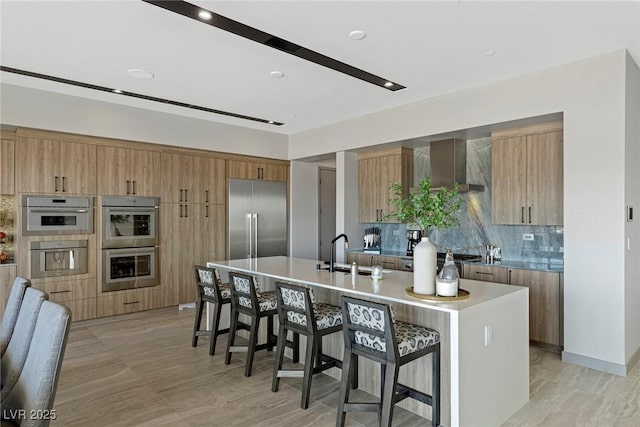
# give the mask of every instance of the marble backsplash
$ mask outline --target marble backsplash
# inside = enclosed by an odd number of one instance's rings
[[[463,253],[484,255],[484,247],[488,244],[501,247],[503,260],[539,262],[563,262],[563,227],[552,226],[496,225],[491,223],[491,137],[467,140],[467,183],[485,185],[485,192],[476,192],[462,193],[462,201],[459,227],[432,231],[430,238],[438,247],[439,252],[450,248],[456,253]],[[403,224],[374,224],[381,229],[382,250],[387,251],[405,251],[407,244],[406,234],[407,226]],[[430,147],[414,148],[414,185],[423,177],[430,174]],[[523,240],[523,234],[533,234],[533,241]]]

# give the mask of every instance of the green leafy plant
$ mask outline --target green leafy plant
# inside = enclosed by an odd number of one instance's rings
[[[395,209],[385,216],[385,220],[396,219],[400,222],[410,224],[417,224],[421,229],[426,237],[430,227],[442,229],[457,226],[459,221],[458,215],[460,210],[461,198],[459,192],[459,186],[457,182],[452,189],[442,188],[436,192],[432,191],[430,177],[424,177],[420,182],[414,193],[405,196],[406,192],[401,184],[395,182],[391,184],[390,189],[395,197],[389,200],[389,204]]]

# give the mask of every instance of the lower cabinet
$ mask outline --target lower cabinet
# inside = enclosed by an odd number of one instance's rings
[[[531,344],[554,351],[561,351],[563,346],[563,297],[561,273],[531,270],[511,269],[505,267],[482,265],[464,264],[463,271],[463,278],[468,279],[486,281],[527,287],[529,291],[529,336]]]
[[[72,313],[72,321],[84,320],[96,318],[97,314],[96,309],[96,278],[91,279],[69,280],[33,284],[33,286],[48,293],[50,301],[57,302],[68,307]]]
[[[548,346],[554,350],[561,350],[563,343],[562,330],[563,326],[562,311],[562,294],[560,274],[549,272],[512,269],[510,273],[510,284],[529,287],[529,320],[530,340],[537,344]]]
[[[368,266],[379,265],[386,269],[401,270],[402,268],[402,260],[400,257],[363,253],[355,253],[351,252],[347,254],[347,263],[351,264],[355,261],[358,266]]]
[[[160,297],[160,293],[157,287],[149,287],[140,289],[121,291],[116,291],[102,294],[97,299],[97,317],[103,317],[130,313],[147,310],[159,307]]]

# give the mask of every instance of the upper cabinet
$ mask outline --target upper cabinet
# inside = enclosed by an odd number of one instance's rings
[[[413,149],[401,147],[393,149],[360,154],[358,160],[359,222],[383,222],[384,216],[393,210],[388,201],[394,197],[390,189],[391,183],[396,182],[402,185],[407,196],[410,188],[413,184]]]
[[[255,179],[273,181],[288,181],[288,177],[289,169],[287,165],[282,164],[242,161],[230,160],[228,163],[228,174],[229,178],[251,179]]]
[[[31,137],[19,137],[16,149],[16,164],[20,166],[16,168],[17,188],[18,192],[51,193],[90,194],[96,194],[96,146],[87,144],[61,141]]]
[[[556,225],[563,225],[563,138],[562,121],[500,131],[492,133],[492,223],[497,224]]]
[[[190,203],[225,204],[226,177],[225,160],[219,158],[178,154],[168,154],[162,153],[162,164],[163,177],[162,186],[162,201],[168,203]]]
[[[124,195],[157,196],[159,192],[160,153],[151,151],[130,149],[106,146],[99,146],[96,151],[100,160],[98,164],[98,194],[105,195]]]
[[[8,138],[3,135],[0,141],[0,194],[14,194],[15,188],[14,168],[15,150],[14,138]]]

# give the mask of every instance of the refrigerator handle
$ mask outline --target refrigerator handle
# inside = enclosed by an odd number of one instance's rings
[[[253,224],[252,215],[253,214],[249,213],[247,214],[246,214],[249,224],[249,230],[248,234],[249,244],[249,250],[248,257],[250,258],[254,257],[252,252],[253,248]]]
[[[254,223],[253,231],[254,235],[254,244],[253,257],[256,258],[258,257],[258,215],[257,213],[253,213],[252,215]]]

